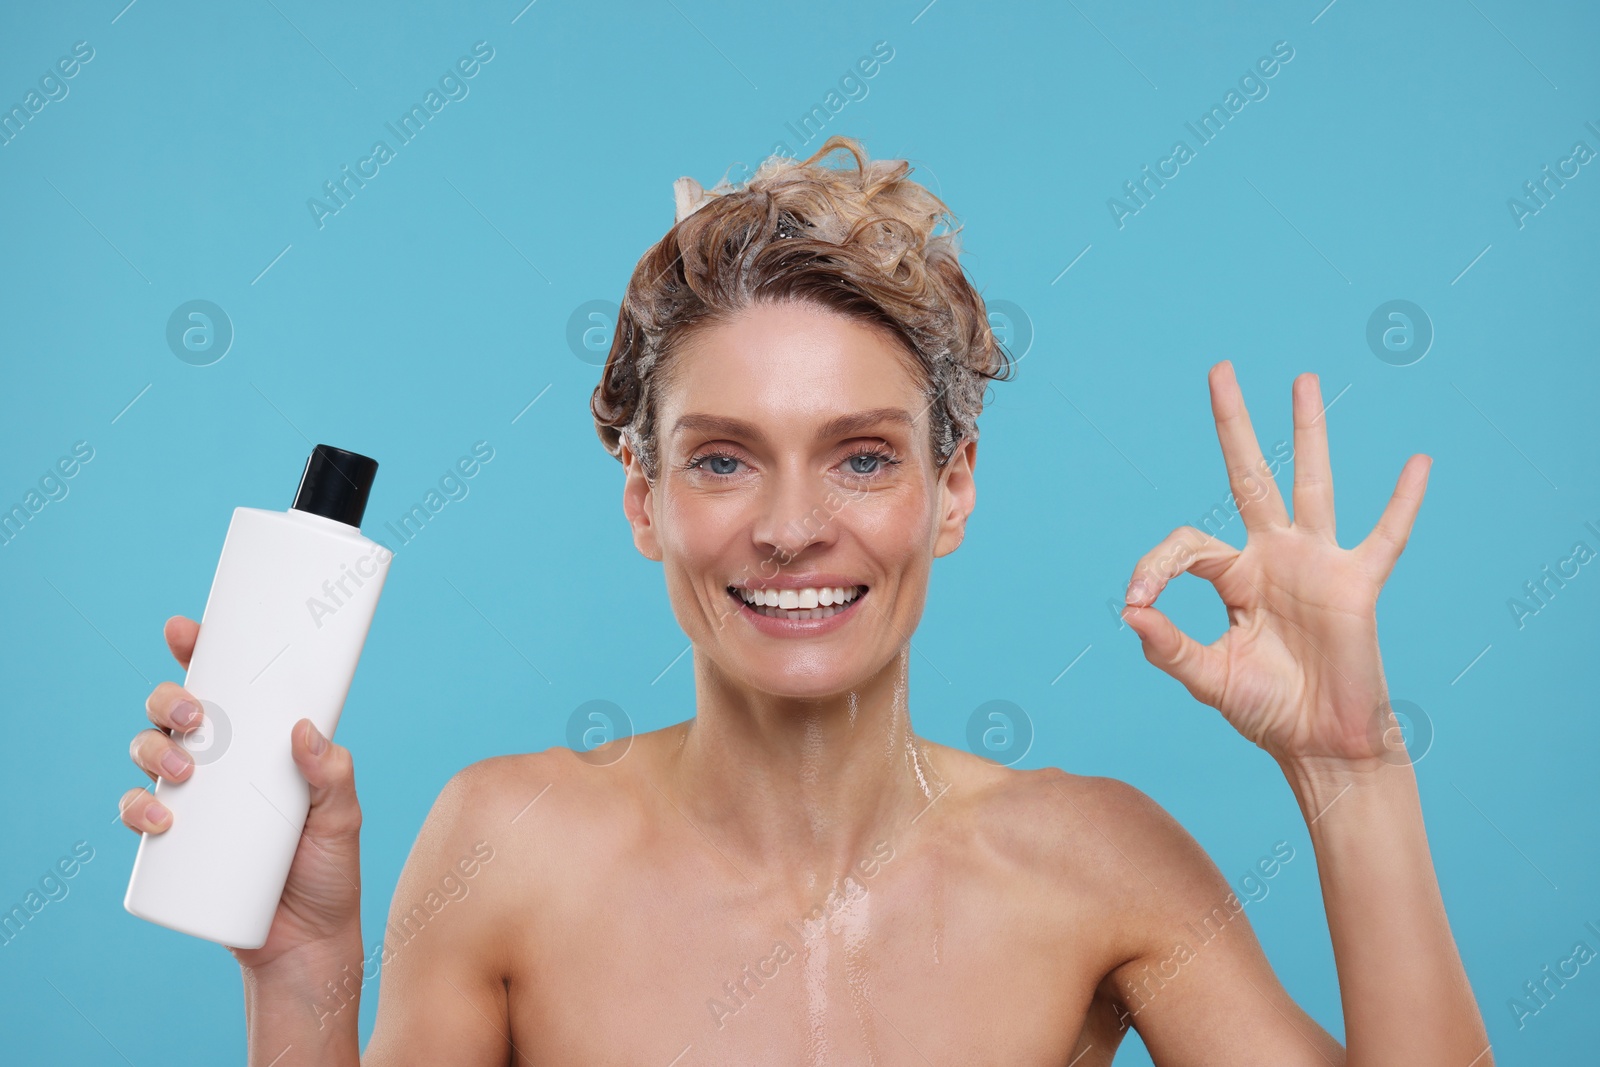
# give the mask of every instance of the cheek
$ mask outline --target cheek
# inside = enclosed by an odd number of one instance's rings
[[[849,537],[872,562],[873,566],[892,584],[903,589],[916,587],[925,583],[930,569],[932,543],[936,533],[926,494],[920,490],[903,494],[881,493],[878,497],[850,504],[840,517]]]
[[[847,504],[841,513],[855,533],[869,544],[896,555],[920,554],[925,551],[934,531],[933,515],[928,494],[922,486],[905,486],[871,495]]]
[[[658,543],[669,557],[676,557],[691,566],[720,560],[736,538],[738,531],[748,524],[741,505],[732,495],[720,497],[670,494],[661,500],[656,514]]]
[[[747,540],[748,520],[732,497],[714,498],[683,495],[663,499],[655,514],[657,542],[662,554],[668,595],[677,613],[690,616],[679,620],[687,629],[704,609],[716,613],[727,609],[718,590],[707,587],[712,582],[771,578],[773,570],[760,568],[750,556]],[[737,567],[747,567],[746,573],[734,573]]]
[[[925,554],[931,530],[925,512],[919,509],[900,508],[877,510],[862,508],[848,518],[847,527],[868,550],[886,564]]]

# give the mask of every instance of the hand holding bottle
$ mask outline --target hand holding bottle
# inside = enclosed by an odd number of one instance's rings
[[[183,683],[158,686],[146,703],[155,727],[134,741],[133,758],[156,782],[151,798],[125,797],[125,823],[143,831],[123,905],[134,916],[230,947],[242,962],[269,960],[301,943],[358,929],[359,872],[356,839],[360,821],[348,751],[331,744],[393,553],[361,535],[359,526],[378,465],[372,458],[319,443],[308,458],[289,510],[235,507],[200,623],[176,616],[163,628],[170,649],[187,671]]]

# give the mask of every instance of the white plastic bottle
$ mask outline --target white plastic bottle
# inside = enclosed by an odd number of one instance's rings
[[[309,811],[309,787],[292,758],[292,724],[306,717],[332,739],[393,554],[358,531],[378,463],[367,457],[319,444],[308,459],[294,503],[288,512],[241,507],[233,512],[184,686],[203,705],[204,721],[184,734],[173,733],[197,764],[184,782],[157,781],[154,793],[173,815],[162,834],[143,833],[124,902],[126,910],[140,918],[231,947],[256,949],[265,943]]]

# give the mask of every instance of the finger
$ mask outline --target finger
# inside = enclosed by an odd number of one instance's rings
[[[1318,377],[1310,372],[1296,377],[1292,390],[1295,450],[1295,469],[1293,481],[1293,524],[1324,535],[1335,540],[1335,517],[1332,478],[1328,447],[1325,412]]]
[[[1217,432],[1235,501],[1248,529],[1252,530],[1272,525],[1288,525],[1288,517],[1286,509],[1271,472],[1262,455],[1231,364],[1226,360],[1212,366],[1209,375],[1212,408]]]
[[[200,623],[179,614],[168,619],[164,625],[163,633],[170,651],[181,667],[188,670],[200,627]]]
[[[135,787],[126,793],[118,800],[122,823],[135,832],[161,833],[170,826],[171,818],[170,811],[147,790]]]
[[[1155,607],[1130,606],[1124,610],[1123,618],[1141,639],[1144,655],[1148,661],[1183,684],[1194,698],[1213,707],[1220,703],[1226,674],[1225,654],[1218,648],[1202,645],[1183,632]]]
[[[301,719],[294,725],[291,744],[293,757],[310,788],[311,819],[315,818],[317,833],[330,836],[357,835],[361,822],[361,815],[355,790],[352,758],[349,750],[328,740],[309,719]]]
[[[1216,581],[1240,554],[1240,550],[1192,526],[1183,526],[1174,530],[1136,564],[1125,598],[1128,604],[1145,605],[1153,603],[1167,583],[1173,578],[1186,571],[1208,581]]]
[[[1380,584],[1386,580],[1407,542],[1422,501],[1431,469],[1432,459],[1424,454],[1411,456],[1403,468],[1392,496],[1378,522],[1370,533],[1353,551],[1357,559]]]
[[[162,681],[149,695],[145,703],[148,718],[155,726],[174,731],[181,734],[199,725],[203,718],[202,703],[179,684],[169,681]]]
[[[174,782],[184,780],[193,770],[194,762],[187,752],[171,737],[160,730],[146,729],[135,735],[130,745],[130,757],[154,781],[157,777]]]

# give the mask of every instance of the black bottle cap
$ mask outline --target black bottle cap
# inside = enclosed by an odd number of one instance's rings
[[[292,508],[318,515],[359,528],[378,466],[377,461],[365,456],[319,443],[308,458]]]

